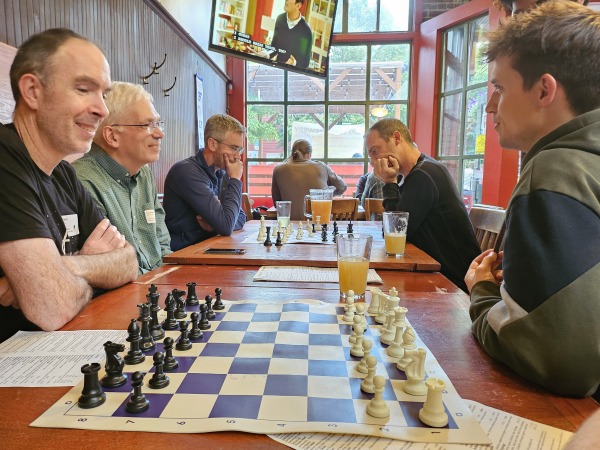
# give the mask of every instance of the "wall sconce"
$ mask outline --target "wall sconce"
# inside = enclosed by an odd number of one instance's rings
[[[387,116],[389,113],[388,109],[382,106],[378,106],[371,109],[371,114],[377,118],[381,118]]]

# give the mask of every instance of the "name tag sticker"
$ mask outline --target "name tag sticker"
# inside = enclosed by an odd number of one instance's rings
[[[144,211],[146,217],[147,223],[152,224],[152,223],[156,223],[155,211],[154,209],[150,209]]]
[[[66,230],[67,236],[71,237],[79,235],[78,218],[77,214],[72,214],[70,215],[63,215],[62,217]]]

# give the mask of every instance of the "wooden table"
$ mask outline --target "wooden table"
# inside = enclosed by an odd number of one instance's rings
[[[189,264],[205,264],[228,265],[234,264],[247,265],[284,265],[326,267],[337,267],[336,245],[304,244],[285,244],[280,247],[273,246],[267,247],[258,242],[242,243],[248,236],[257,235],[260,225],[260,221],[249,221],[243,229],[235,232],[229,237],[217,236],[180,250],[164,257],[164,263]],[[379,269],[392,269],[410,271],[436,271],[440,270],[440,264],[424,252],[408,242],[404,256],[400,258],[385,256],[385,244],[381,234],[381,224],[377,222],[354,222],[354,232],[374,235],[373,244],[371,253],[370,268]],[[207,248],[242,248],[247,252],[243,255],[215,254],[203,254]],[[340,222],[339,229],[345,232],[348,222]],[[274,226],[275,222],[266,221],[270,225]]]
[[[438,273],[417,273],[391,271],[384,273],[385,287],[397,286],[403,302],[409,309],[409,317],[420,337],[434,354],[461,396],[542,423],[572,431],[589,415],[599,407],[591,398],[577,399],[557,397],[521,378],[508,368],[490,359],[481,349],[471,334],[468,312],[468,297]],[[0,388],[2,448],[50,448],[73,449],[100,447],[106,449],[139,448],[256,448],[287,448],[262,435],[228,432],[205,434],[173,434],[30,428],[29,424],[71,388]],[[222,286],[224,300],[255,299],[261,300],[315,298],[330,302],[338,302],[338,286],[333,282],[315,289],[257,283],[251,282],[251,273],[257,269],[243,266],[210,268],[206,267],[182,267],[172,266],[146,275],[136,282],[106,294],[95,300],[67,325],[63,330],[96,329],[126,329],[131,317],[137,316],[136,304],[145,300],[149,281],[155,274],[162,307],[167,293],[174,288],[184,288],[187,281],[199,282],[197,292],[199,296],[214,291],[215,286]]]

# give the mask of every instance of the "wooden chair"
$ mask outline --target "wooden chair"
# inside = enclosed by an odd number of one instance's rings
[[[253,220],[252,219],[252,205],[253,201],[250,198],[248,193],[242,193],[242,208],[244,212],[246,215],[247,221]]]
[[[334,198],[332,201],[332,220],[336,221],[337,220],[347,221],[348,220],[356,221],[358,214],[359,199],[355,198]]]
[[[502,209],[486,207],[482,205],[472,207],[469,213],[469,217],[474,229],[476,237],[482,251],[492,249],[499,250],[502,245],[502,241],[504,237],[504,226],[506,211]]]
[[[383,199],[373,198],[366,198],[364,203],[365,215],[365,220],[369,221],[373,220],[378,221],[382,220],[382,215],[384,211],[383,203]]]

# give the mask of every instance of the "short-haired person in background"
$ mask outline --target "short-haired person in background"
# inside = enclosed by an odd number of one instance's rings
[[[101,51],[85,38],[68,29],[49,29],[31,37],[21,45],[10,68],[11,87],[16,104],[12,124],[0,125],[0,291],[0,342],[21,330],[56,330],[75,317],[92,298],[93,288],[112,289],[134,280],[138,274],[135,250],[109,221],[104,218],[87,191],[78,180],[73,167],[62,159],[67,156],[88,151],[98,125],[108,113],[104,100],[111,83],[109,65]]]
[[[275,54],[270,58],[301,68],[308,68],[312,49],[313,41],[312,31],[300,12],[305,0],[285,0],[284,7],[285,13],[280,14],[276,19],[271,46],[277,49]],[[282,49],[285,53],[278,52]]]
[[[170,253],[170,238],[165,222],[165,213],[158,199],[156,186],[148,164],[158,160],[161,147],[161,141],[164,136],[163,123],[153,105],[152,96],[140,85],[121,82],[113,82],[105,100],[109,112],[98,128],[90,152],[72,163],[77,172],[77,177],[88,190],[105,217],[107,217],[136,249],[140,275],[162,265],[162,256]]]
[[[291,220],[304,220],[303,209],[305,195],[309,194],[309,189],[321,189],[332,185],[335,189],[333,195],[342,195],[347,188],[346,183],[327,165],[322,162],[311,160],[312,146],[308,141],[301,139],[294,142],[292,148],[292,154],[288,160],[276,166],[273,171],[272,182],[272,197],[274,202],[285,200],[292,201]]]
[[[420,152],[413,142],[410,132],[404,123],[397,119],[380,119],[366,133],[365,144],[374,169],[374,174],[385,183],[383,187],[383,205],[386,211],[405,211],[409,213],[407,240],[441,263],[441,273],[466,292],[464,276],[474,256],[481,252],[478,244],[462,198],[458,192],[457,187],[448,170],[442,163]],[[398,176],[402,174],[402,180],[398,183]]]
[[[218,114],[210,117],[206,122],[204,132],[204,148],[200,149],[196,155],[175,163],[169,171],[165,180],[163,204],[166,214],[166,224],[171,236],[171,248],[175,251],[217,235],[228,236],[235,230],[243,228],[247,217],[242,209],[242,185],[243,163],[241,158],[246,130],[238,120],[225,114]]]
[[[494,0],[494,4],[495,4],[505,11],[508,15],[515,15],[524,12],[526,12],[548,1],[555,1],[553,0]],[[589,0],[570,0],[584,5],[588,5]]]
[[[485,351],[527,379],[561,395],[588,396],[598,392],[600,384],[600,282],[600,14],[576,2],[548,1],[529,12],[512,17],[491,34],[486,56],[494,64],[490,81],[494,89],[485,111],[491,114],[501,147],[525,151],[521,174],[507,207],[504,252],[486,251],[473,261],[465,279],[471,294],[470,313],[473,333]],[[502,271],[497,268],[501,261]]]

